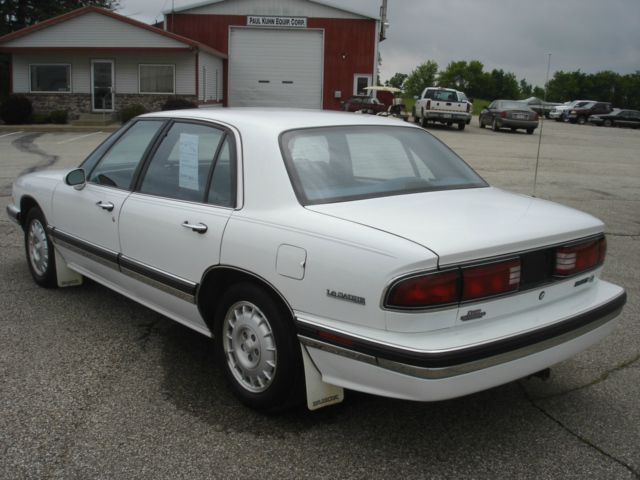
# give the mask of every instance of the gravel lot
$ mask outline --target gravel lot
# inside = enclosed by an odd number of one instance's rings
[[[526,379],[461,399],[429,404],[398,401],[350,392],[344,404],[312,413],[302,409],[273,417],[260,415],[239,405],[227,390],[212,355],[209,340],[92,282],[79,288],[47,290],[34,286],[24,258],[21,231],[3,214],[0,221],[0,478],[151,478],[501,478],[640,478],[640,155],[640,131],[562,124],[546,121],[543,130],[536,195],[588,211],[607,222],[609,250],[604,277],[627,288],[629,300],[614,334],[592,349],[554,367],[550,380]],[[458,152],[493,185],[531,195],[539,135],[479,130],[476,118],[464,132],[435,127],[429,130]],[[8,205],[11,182],[19,173],[35,169],[75,165],[108,134],[99,132],[39,133],[0,130],[0,208]]]

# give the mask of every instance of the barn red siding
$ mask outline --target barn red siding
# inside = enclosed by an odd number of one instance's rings
[[[339,109],[341,100],[333,98],[335,91],[342,91],[342,100],[352,95],[354,74],[364,74],[373,75],[376,24],[375,20],[308,18],[308,28],[324,29],[324,59],[323,104],[324,109]],[[167,16],[167,26],[169,31],[203,43],[221,52],[229,54],[229,26],[246,26],[246,16],[238,16],[177,14]],[[227,101],[228,67],[224,61],[224,90],[225,106]]]

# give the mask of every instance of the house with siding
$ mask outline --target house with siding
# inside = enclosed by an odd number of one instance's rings
[[[133,104],[143,105],[147,110],[158,110],[168,97],[179,96],[197,103],[222,103],[224,90],[223,64],[228,56],[195,40],[150,26],[104,9],[88,6],[0,37],[0,51],[11,55],[11,92],[25,95],[32,101],[35,111],[44,113],[56,110],[67,110],[72,118],[82,113],[99,112],[113,113]]]

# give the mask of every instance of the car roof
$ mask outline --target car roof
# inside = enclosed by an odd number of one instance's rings
[[[259,128],[263,131],[268,130],[278,133],[286,130],[330,126],[367,125],[400,126],[418,128],[417,126],[392,118],[373,115],[360,115],[348,112],[296,109],[248,108],[202,108],[155,112],[141,116],[141,118],[168,118],[212,121],[234,126],[240,129]]]

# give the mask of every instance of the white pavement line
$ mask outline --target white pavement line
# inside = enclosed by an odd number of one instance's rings
[[[7,134],[1,135],[0,134],[0,138],[1,138],[17,134],[22,133],[24,132],[22,131],[18,131],[16,132],[12,132]]]
[[[104,132],[100,131],[97,131],[99,132],[95,132],[88,134],[76,137],[59,142],[57,142],[58,145],[63,144],[69,143],[74,141],[89,137],[95,135],[102,133]]]

